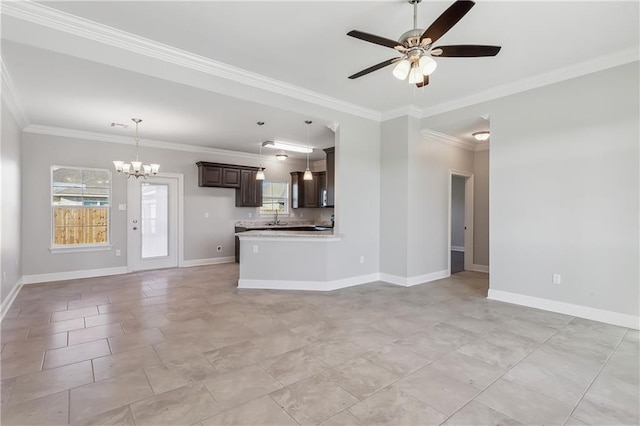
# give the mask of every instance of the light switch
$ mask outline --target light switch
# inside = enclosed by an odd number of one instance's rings
[[[204,214],[204,218],[207,219],[210,217],[209,212],[205,212]]]
[[[119,204],[118,209],[121,211],[126,211],[126,204]]]

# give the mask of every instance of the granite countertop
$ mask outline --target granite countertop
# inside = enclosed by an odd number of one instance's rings
[[[235,223],[235,226],[244,228],[248,230],[255,229],[263,229],[267,228],[272,229],[286,228],[307,227],[319,226],[326,227],[331,227],[331,221],[321,221],[317,222],[311,221],[292,221],[284,220],[275,225],[274,226],[273,221],[239,221]]]
[[[276,228],[272,230],[253,230],[234,234],[240,237],[287,237],[316,238],[328,238],[335,237],[333,230],[313,231],[280,230]]]

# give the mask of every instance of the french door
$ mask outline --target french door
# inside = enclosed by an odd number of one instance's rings
[[[147,180],[130,178],[128,182],[128,261],[129,269],[134,271],[175,267],[179,266],[180,216],[179,218],[182,192],[181,188],[182,180],[180,176],[157,176]]]

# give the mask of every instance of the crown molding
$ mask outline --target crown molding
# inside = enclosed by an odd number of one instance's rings
[[[1,93],[2,91],[2,96],[8,108],[14,117],[20,128],[23,129],[28,126],[28,120],[20,103],[18,100],[17,93],[10,74],[2,58],[0,58],[0,63],[2,84]]]
[[[404,116],[408,116],[420,119],[424,118],[424,114],[420,108],[414,105],[410,104],[410,105],[405,106],[391,110],[386,111],[381,113],[381,117],[380,121],[385,121],[393,119]]]
[[[489,148],[489,141],[484,141],[480,143],[472,143],[453,136],[449,135],[429,129],[422,129],[421,132],[422,137],[426,140],[439,142],[447,145],[474,152],[488,150]]]
[[[25,127],[23,132],[28,133],[38,134],[71,138],[99,142],[115,143],[127,145],[133,144],[131,138],[103,133],[77,130],[73,129],[50,126],[32,124]],[[261,157],[257,154],[200,146],[148,139],[140,139],[139,144],[144,147],[197,153],[221,155],[227,155],[252,159],[259,161]]]
[[[467,97],[457,99],[420,110],[423,118],[428,117],[504,97],[567,80],[640,60],[640,54],[637,48],[631,48],[606,55],[598,56],[592,59],[514,82],[494,87]]]
[[[380,121],[381,116],[380,112],[281,81],[274,79],[217,61],[180,49],[82,18],[30,1],[3,2],[2,14],[111,46],[146,56],[179,66],[278,94],[374,121]]]

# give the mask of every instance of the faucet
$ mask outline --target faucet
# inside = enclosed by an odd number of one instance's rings
[[[278,208],[277,210],[276,208],[275,213],[274,225],[278,225],[279,224],[278,215]]]

